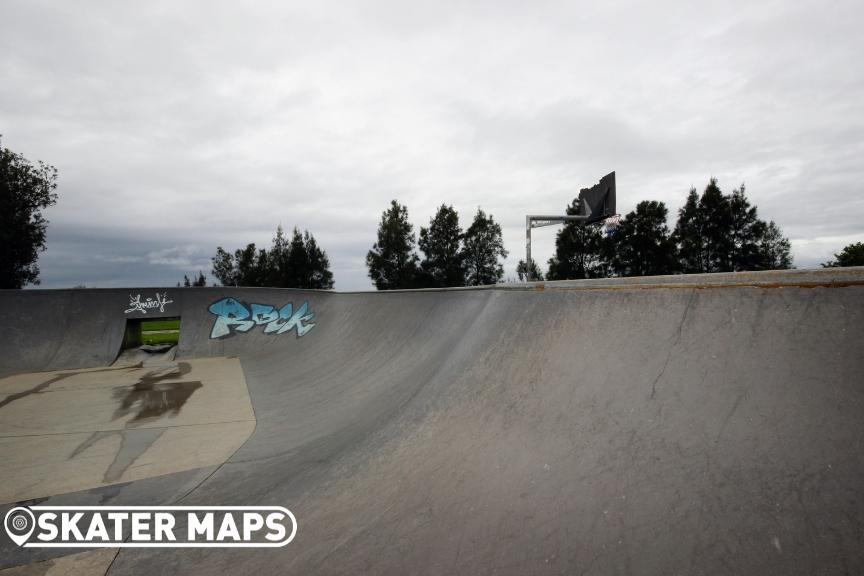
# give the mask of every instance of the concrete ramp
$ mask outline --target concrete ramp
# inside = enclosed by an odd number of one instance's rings
[[[182,317],[178,360],[214,356],[239,357],[257,424],[248,440],[219,465],[46,497],[48,503],[275,505],[289,507],[300,524],[295,540],[284,548],[265,550],[122,550],[110,564],[109,574],[212,573],[306,574],[857,574],[864,568],[864,268],[526,284],[483,289],[344,294],[261,289],[169,289],[164,315]],[[143,312],[125,313],[130,299],[156,289],[63,292],[35,291],[0,293],[0,312],[11,328],[4,331],[4,351],[15,347],[10,332],[31,348],[0,366],[0,373],[74,368],[76,336],[101,330],[108,345],[88,343],[83,365],[117,354],[126,320]],[[0,538],[0,566],[54,566],[73,551],[36,552],[19,548]],[[42,323],[19,320],[30,302],[49,303],[54,293],[64,302],[48,306],[65,327],[56,343]],[[96,315],[93,328],[73,317],[85,308]],[[218,311],[234,310],[222,336]]]

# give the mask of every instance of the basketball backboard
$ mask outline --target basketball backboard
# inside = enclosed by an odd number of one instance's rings
[[[585,188],[581,189],[579,194],[580,204],[584,206],[582,200],[585,200],[590,208],[590,214],[585,223],[594,223],[616,214],[616,193],[615,172],[613,171],[600,179],[599,183],[589,188]]]

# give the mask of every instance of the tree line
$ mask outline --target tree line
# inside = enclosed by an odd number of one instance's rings
[[[302,234],[295,226],[290,241],[285,235],[283,229],[280,225],[269,249],[258,249],[254,243],[247,244],[245,248],[236,250],[233,254],[218,246],[216,255],[212,259],[212,274],[224,286],[258,286],[315,289],[332,289],[334,282],[327,253],[318,246],[313,235],[306,230]]]
[[[557,234],[555,255],[549,260],[545,276],[549,279],[558,279],[775,269],[791,268],[790,244],[776,223],[759,219],[756,207],[749,203],[744,186],[724,195],[713,178],[701,195],[691,188],[672,230],[667,225],[668,210],[661,201],[642,201],[622,219],[611,235],[609,226],[569,223]],[[416,241],[406,208],[394,200],[382,216],[376,240],[366,259],[370,277],[378,289],[467,286],[496,283],[503,278],[502,259],[507,257],[499,224],[479,207],[468,230],[461,230],[458,213],[451,206],[441,205],[427,227],[422,227]],[[16,288],[39,283],[38,254],[45,250],[47,223],[41,211],[57,203],[57,169],[41,161],[36,163],[0,145],[0,288]],[[219,246],[213,261],[213,277],[226,286],[263,286],[328,289],[334,286],[328,256],[309,232],[295,228],[289,240],[280,225],[269,249],[258,249],[254,243],[230,253]],[[848,244],[822,267],[864,266],[864,242]],[[184,276],[183,286],[204,286],[207,279],[201,271],[191,278]],[[538,279],[545,275],[535,261],[530,263],[531,277]],[[521,260],[516,271],[524,279],[530,266]],[[568,214],[577,214],[576,199],[567,208]]]
[[[182,286],[180,282],[177,283],[177,287],[206,287],[207,283],[206,275],[200,270],[197,275],[192,276],[191,281],[189,276],[184,274],[184,278]]]
[[[420,227],[419,238],[415,243],[413,227],[409,220],[407,207],[393,200],[389,208],[382,213],[377,235],[377,240],[367,254],[366,261],[369,275],[378,290],[439,287],[472,286],[497,283],[503,276],[502,260],[509,253],[504,249],[501,226],[479,207],[471,224],[463,233],[458,214],[450,205],[442,204],[429,222],[429,227]],[[419,248],[424,257],[419,256],[415,248]]]
[[[744,184],[730,194],[721,192],[716,179],[712,178],[701,195],[692,187],[672,229],[667,226],[668,210],[663,202],[647,200],[639,203],[634,210],[624,216],[613,230],[601,224],[589,225],[569,223],[557,234],[555,255],[549,260],[546,279],[555,280],[587,278],[780,269],[792,268],[790,245],[775,222],[759,219],[756,207],[748,201]],[[532,278],[542,279],[538,266],[532,261]],[[578,198],[567,209],[567,214],[577,214]],[[521,279],[526,278],[524,260],[517,270]]]
[[[824,268],[830,268],[856,266],[864,266],[864,242],[858,242],[847,245],[840,253],[834,253],[834,259],[820,265]]]

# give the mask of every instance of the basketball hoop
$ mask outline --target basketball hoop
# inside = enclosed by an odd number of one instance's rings
[[[564,215],[526,215],[526,260],[528,281],[532,281],[531,274],[531,232],[532,228],[577,222],[582,225],[594,224],[615,219],[614,226],[617,227],[617,215],[615,215],[615,199],[616,195],[615,172],[613,171],[600,179],[599,183],[589,188],[584,188],[579,191],[578,202],[574,200],[575,213],[571,213]],[[603,226],[610,226],[605,222]],[[605,228],[610,235],[609,228]]]
[[[606,218],[603,222],[603,229],[606,236],[610,236],[616,233],[618,227],[620,223],[621,218],[622,217],[618,214]]]

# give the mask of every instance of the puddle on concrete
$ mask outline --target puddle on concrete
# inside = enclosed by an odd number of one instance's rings
[[[237,360],[206,360],[198,364],[196,360],[179,361],[172,359],[153,365],[126,365],[97,369],[77,369],[22,375],[21,381],[11,376],[0,395],[0,422],[8,451],[27,448],[29,460],[19,462],[14,458],[0,469],[0,501],[10,502],[45,494],[58,494],[182,471],[221,463],[240,446],[254,429],[254,418],[240,364]],[[115,495],[106,490],[105,499],[112,501]],[[241,415],[233,406],[236,397]]]
[[[177,381],[192,371],[188,362],[180,362],[157,369],[148,371],[133,386],[126,385],[115,388],[112,393],[113,398],[120,402],[112,417],[115,420],[134,413],[133,418],[127,422],[125,430],[95,431],[71,453],[68,459],[71,460],[92,446],[104,439],[119,435],[121,444],[103,477],[103,481],[109,483],[120,479],[125,472],[141,455],[145,453],[164,432],[165,428],[138,428],[135,424],[167,414],[176,415],[196,390],[202,387],[201,381]]]
[[[112,419],[117,419],[134,412],[134,416],[127,426],[147,419],[159,417],[169,413],[176,415],[196,390],[202,387],[202,383],[198,381],[176,381],[191,371],[191,366],[186,362],[180,362],[173,366],[147,372],[138,382],[131,386],[124,386],[114,390],[113,397],[121,402],[114,413]]]

